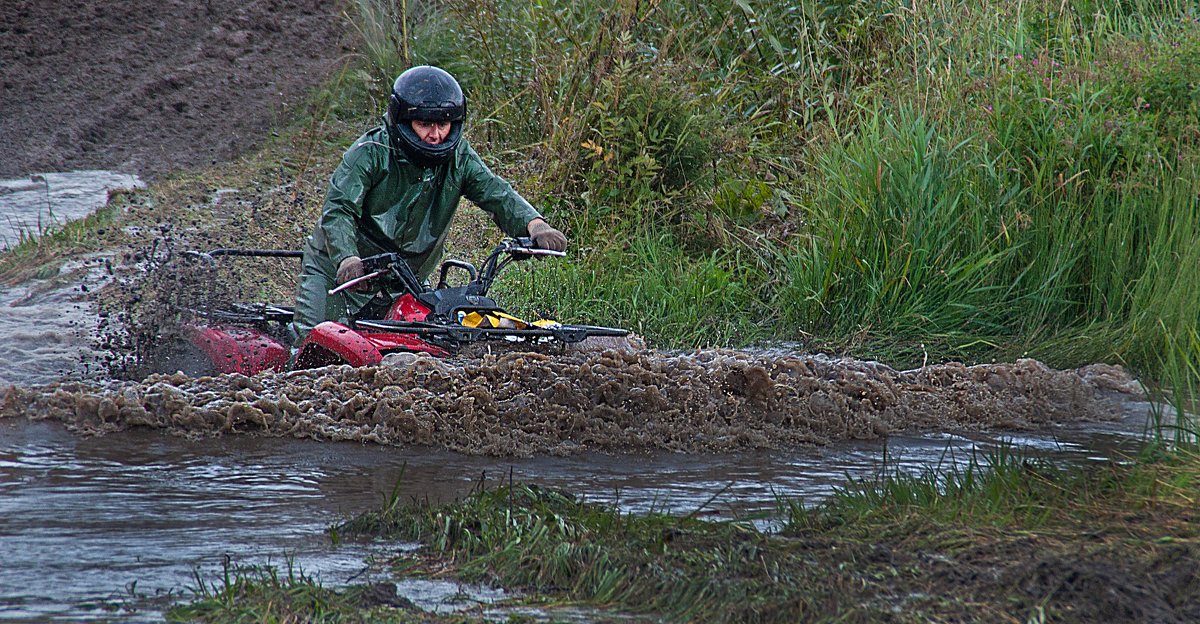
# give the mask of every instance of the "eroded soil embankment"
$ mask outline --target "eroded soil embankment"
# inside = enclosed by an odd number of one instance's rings
[[[630,353],[606,351],[555,356],[515,353],[457,361],[421,356],[393,357],[389,364],[366,368],[333,367],[282,374],[190,378],[181,374],[153,376],[142,382],[112,382],[104,386],[70,383],[7,390],[0,405],[0,416],[58,420],[80,433],[104,433],[149,426],[192,436],[246,433],[406,445],[434,445],[465,453],[503,455],[565,454],[581,450],[624,451],[658,449],[694,453],[784,447],[846,439],[872,439],[895,431],[1030,427],[1055,422],[1118,418],[1120,397],[1141,396],[1138,384],[1121,368],[1099,364],[1068,371],[1053,370],[1034,360],[972,367],[949,363],[903,373],[879,364],[814,356],[778,357],[717,350],[674,356],[648,351]]]
[[[5,0],[0,15],[0,138],[0,177],[89,168],[113,169],[153,176],[183,167],[206,166],[231,159],[259,144],[349,53],[351,41],[342,13],[345,3],[320,0],[124,0],[120,2],[93,0]]]

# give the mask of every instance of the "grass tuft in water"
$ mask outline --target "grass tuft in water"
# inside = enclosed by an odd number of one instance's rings
[[[83,218],[62,223],[37,224],[36,230],[22,230],[20,240],[17,244],[0,252],[0,283],[15,284],[31,278],[48,278],[58,273],[58,269],[67,257],[101,249],[116,239],[118,235],[112,230],[128,202],[128,194],[124,192],[110,193],[107,204]]]
[[[339,533],[420,541],[426,550],[396,561],[406,574],[452,569],[462,579],[524,589],[539,596],[688,621],[872,621],[989,620],[1011,613],[1075,614],[1086,619],[1109,608],[1129,608],[1148,598],[1139,588],[1183,551],[1196,554],[1195,494],[1200,483],[1200,456],[1190,451],[1152,452],[1141,458],[1064,469],[1004,448],[914,476],[884,467],[876,478],[854,482],[817,506],[781,499],[778,531],[763,531],[744,521],[709,521],[655,513],[636,515],[580,501],[567,494],[518,483],[476,492],[461,502],[436,506],[416,502],[367,513],[338,526]],[[1060,573],[1085,578],[1117,569],[1130,583],[1098,604],[1093,594],[1065,591],[1052,580]],[[1200,593],[1170,594],[1181,604],[1200,604]],[[1078,535],[1092,536],[1081,547]]]

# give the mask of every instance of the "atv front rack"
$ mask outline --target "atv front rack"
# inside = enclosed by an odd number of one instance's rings
[[[358,320],[354,322],[354,328],[410,334],[429,337],[443,337],[457,343],[470,343],[482,340],[497,339],[507,340],[511,337],[522,338],[552,338],[566,344],[578,343],[591,336],[622,337],[629,335],[628,330],[596,326],[572,325],[562,325],[555,327],[532,327],[524,329],[508,328],[476,328],[464,326],[454,326],[429,323],[385,320]]]
[[[236,303],[218,308],[193,310],[192,313],[197,317],[217,320],[222,322],[244,324],[276,323],[285,324],[292,322],[294,315],[294,310],[290,307],[267,304],[244,304]]]

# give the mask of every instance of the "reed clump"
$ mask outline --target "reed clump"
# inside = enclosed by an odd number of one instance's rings
[[[577,243],[570,264],[528,275],[505,294],[565,317],[629,325],[663,346],[699,346],[781,339],[909,364],[932,358],[990,359],[1029,354],[1063,366],[1098,360],[1121,362],[1154,379],[1164,374],[1163,345],[1185,345],[1197,322],[1200,215],[1200,90],[1200,32],[1195,2],[1027,2],[903,1],[707,2],[474,3],[449,0],[429,12],[408,39],[413,62],[439,63],[457,73],[472,96],[472,132]],[[547,305],[544,292],[564,293]]]

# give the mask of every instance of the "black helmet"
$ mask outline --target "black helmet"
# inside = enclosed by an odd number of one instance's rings
[[[388,122],[401,147],[410,160],[422,166],[434,166],[446,161],[455,150],[460,139],[466,112],[465,96],[459,84],[451,74],[439,68],[430,66],[418,66],[408,69],[396,78],[389,98]],[[436,145],[427,144],[419,138],[411,127],[411,120],[418,120],[438,122],[451,121],[451,129],[446,141]]]

